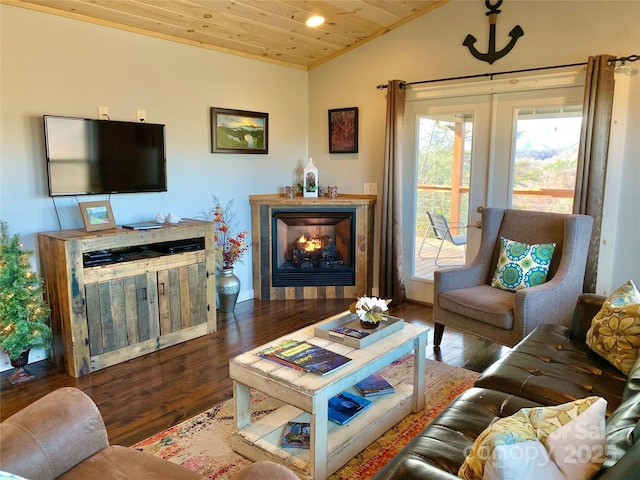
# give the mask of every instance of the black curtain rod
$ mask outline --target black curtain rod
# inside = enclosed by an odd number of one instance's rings
[[[456,80],[472,79],[475,78],[488,77],[492,80],[494,76],[499,75],[530,72],[544,70],[583,66],[587,65],[587,61],[578,63],[559,65],[533,68],[490,73],[453,77],[419,81],[404,83],[403,86],[407,86]],[[640,60],[640,55],[631,55],[627,57],[616,58],[611,61],[616,62],[622,62],[623,66],[627,61],[634,62]],[[380,90],[388,88],[388,84],[379,84],[376,88]]]

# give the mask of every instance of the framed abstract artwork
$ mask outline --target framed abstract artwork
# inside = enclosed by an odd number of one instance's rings
[[[264,154],[268,154],[268,113],[211,107],[211,125],[212,153]]]
[[[329,153],[358,153],[358,107],[347,107],[349,108],[334,109],[328,110],[329,132]]]

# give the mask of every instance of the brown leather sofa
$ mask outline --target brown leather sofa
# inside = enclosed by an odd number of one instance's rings
[[[7,419],[0,424],[0,471],[8,472],[32,480],[52,480],[56,479],[71,480],[107,479],[130,480],[208,480],[203,476],[173,463],[135,449],[109,444],[106,429],[99,410],[90,398],[80,390],[70,387],[65,387],[48,394]],[[286,468],[271,462],[256,462],[245,467],[233,480],[298,480],[297,476]]]
[[[419,435],[414,439],[376,475],[375,480],[452,479],[457,477],[457,473],[474,441],[494,419],[509,416],[526,407],[560,404],[593,395],[604,397],[608,402],[606,428],[606,457],[604,465],[596,478],[603,480],[612,480],[637,478],[640,470],[640,358],[627,377],[587,347],[584,337],[592,319],[599,310],[605,297],[589,294],[579,296],[571,328],[547,324],[540,326],[520,342],[507,354],[483,372],[473,387],[459,396]]]

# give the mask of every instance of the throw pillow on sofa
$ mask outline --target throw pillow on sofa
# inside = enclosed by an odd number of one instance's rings
[[[469,480],[478,480],[483,478],[486,463],[494,455],[494,450],[499,446],[506,446],[522,448],[526,448],[528,444],[538,442],[535,432],[525,412],[521,410],[512,415],[496,420],[491,424],[478,436],[458,473],[459,477]],[[533,455],[527,455],[528,459]],[[538,463],[544,463],[544,460]]]
[[[628,375],[637,358],[640,347],[640,293],[630,279],[614,291],[604,302],[600,311],[596,314],[586,335],[586,342],[590,349],[608,361],[623,373]]]
[[[557,465],[550,460],[548,453],[543,444],[537,440],[508,445],[497,445],[485,465],[482,480],[524,480],[529,479],[566,480]]]
[[[493,423],[478,436],[458,473],[459,477],[469,480],[518,478],[520,480],[544,478],[549,479],[563,478],[590,479],[599,471],[605,455],[605,424],[606,400],[600,397],[593,396],[556,406],[528,408],[522,409],[515,414],[498,420]],[[541,450],[536,442],[545,447]],[[545,474],[540,476],[542,470]]]
[[[589,479],[594,477],[600,470],[606,454],[606,444],[605,421],[607,401],[600,397],[588,397],[588,398],[555,407],[539,408],[533,408],[530,417],[534,426],[539,433],[539,437],[549,453],[550,458],[559,468],[566,479]],[[539,422],[533,415],[537,410],[541,410]],[[545,432],[549,432],[545,439]]]
[[[547,279],[549,268],[556,244],[552,243],[530,245],[501,237],[501,246],[496,269],[490,286],[506,290],[513,291],[545,283]]]

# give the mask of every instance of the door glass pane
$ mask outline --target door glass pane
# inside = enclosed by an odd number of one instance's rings
[[[581,106],[537,109],[521,109],[517,113],[514,162],[511,204],[512,208],[564,213],[571,213],[573,204],[581,123]]]
[[[415,277],[432,279],[434,270],[440,267],[465,264],[465,243],[461,237],[465,235],[469,206],[469,191],[473,121],[472,114],[457,114],[434,116],[421,116],[417,118],[416,211]],[[443,215],[450,229],[449,234],[432,226],[427,212]]]

